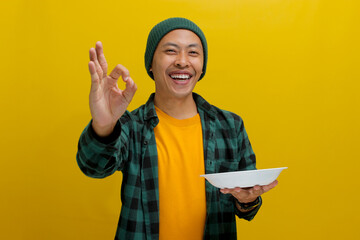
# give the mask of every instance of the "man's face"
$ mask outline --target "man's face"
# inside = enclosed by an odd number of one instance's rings
[[[170,32],[163,37],[159,43],[153,57],[152,66],[151,70],[154,76],[156,88],[156,94],[159,97],[168,99],[175,98],[185,98],[191,94],[202,73],[203,63],[203,50],[201,40],[196,34],[191,31],[182,29],[178,29]]]

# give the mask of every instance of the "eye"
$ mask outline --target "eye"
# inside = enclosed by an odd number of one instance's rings
[[[193,56],[195,56],[199,55],[199,52],[197,51],[190,51],[189,54]]]
[[[165,52],[168,53],[175,53],[175,50],[173,49],[166,49]]]

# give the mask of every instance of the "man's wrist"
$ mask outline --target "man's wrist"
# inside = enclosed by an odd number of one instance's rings
[[[94,121],[93,119],[91,123],[92,128],[98,137],[105,138],[109,136],[113,131],[115,127],[117,122],[105,126],[105,125],[102,126]]]
[[[111,135],[109,135],[105,137],[99,136],[95,131],[92,124],[90,124],[89,129],[91,135],[98,141],[104,144],[109,144],[116,140],[119,136],[121,131],[121,126],[119,122],[119,120],[115,125],[115,126],[110,134]]]
[[[260,201],[258,196],[254,201],[246,203],[243,203],[239,201],[239,200],[235,198],[237,208],[241,211],[246,212],[250,211],[254,209],[258,206],[260,205]]]

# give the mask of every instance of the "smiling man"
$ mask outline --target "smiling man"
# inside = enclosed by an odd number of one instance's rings
[[[155,93],[151,95],[146,104],[131,112],[126,110],[136,91],[137,87],[126,68],[119,64],[107,76],[107,64],[104,56],[102,44],[98,42],[95,49],[90,49],[89,69],[92,81],[89,100],[92,119],[81,135],[78,146],[77,161],[80,168],[86,175],[96,178],[103,178],[122,170],[123,178],[121,193],[122,207],[115,239],[237,239],[235,216],[249,220],[253,218],[261,206],[261,195],[277,185],[276,181],[266,186],[256,186],[252,188],[216,189],[198,175],[209,173],[255,169],[255,156],[252,149],[241,118],[235,114],[211,105],[193,91],[198,81],[205,76],[208,50],[205,36],[199,27],[189,20],[182,18],[171,18],[157,24],[149,33],[145,55],[145,67],[149,75],[155,82]],[[121,76],[126,85],[124,91],[118,88],[117,81]]]

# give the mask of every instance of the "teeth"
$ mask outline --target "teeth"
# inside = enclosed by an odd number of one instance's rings
[[[185,74],[175,74],[171,75],[171,78],[176,79],[188,79],[191,77],[189,75]]]

